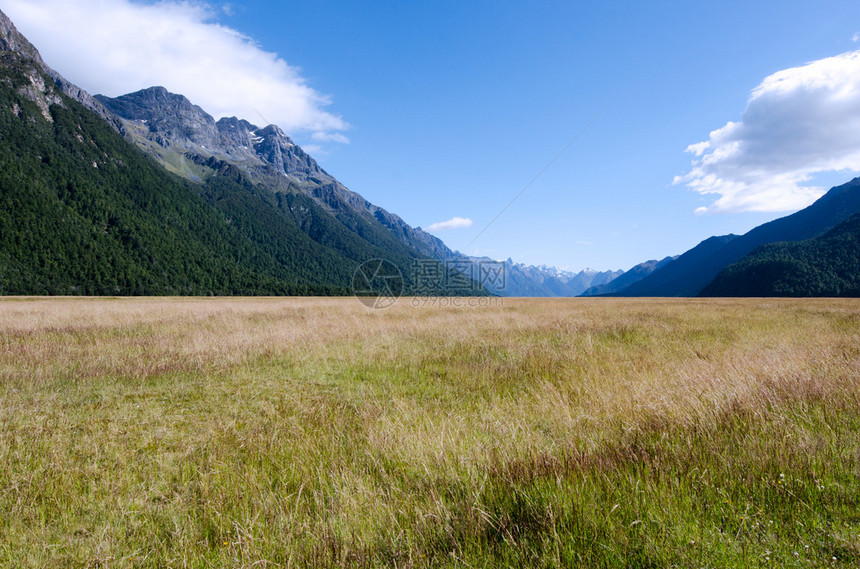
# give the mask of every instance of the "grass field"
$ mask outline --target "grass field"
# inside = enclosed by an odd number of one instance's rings
[[[350,299],[7,299],[0,301],[0,559],[2,567],[819,567],[860,565],[860,300],[744,300],[508,299],[493,307],[413,307],[406,299],[385,310],[372,310]]]

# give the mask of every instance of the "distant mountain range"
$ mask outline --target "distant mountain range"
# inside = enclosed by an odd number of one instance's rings
[[[643,279],[652,273],[678,258],[677,256],[670,256],[660,260],[651,260],[638,264],[610,281],[592,286],[583,292],[580,296],[596,296],[605,295],[623,290],[634,283]]]
[[[587,269],[577,272],[567,271],[545,265],[535,266],[514,262],[510,257],[505,261],[496,261],[486,257],[473,257],[459,256],[454,264],[460,267],[469,267],[463,271],[476,276],[491,294],[507,297],[576,297],[592,286],[605,284],[622,274],[622,271],[598,271]],[[480,277],[487,272],[487,267],[498,267],[498,271],[491,271],[490,274],[504,276],[491,280]]]

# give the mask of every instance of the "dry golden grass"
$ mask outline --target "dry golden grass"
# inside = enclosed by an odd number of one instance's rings
[[[407,298],[384,310],[370,310],[354,299],[7,299],[0,302],[0,507],[0,561],[8,566],[399,566],[656,566],[860,563],[860,485],[855,478],[860,466],[860,302],[853,300],[507,299],[491,307],[413,307]]]

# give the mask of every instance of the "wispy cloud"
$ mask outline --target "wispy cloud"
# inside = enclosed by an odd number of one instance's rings
[[[218,15],[232,12],[231,4],[213,5],[195,1],[167,0],[147,4],[125,0],[5,0],[2,8],[18,27],[39,49],[47,63],[71,80],[91,92],[115,96],[156,85],[184,95],[216,117],[237,116],[256,122],[254,117],[265,116],[289,133],[308,132],[325,141],[347,142],[341,132],[348,126],[342,118],[325,110],[332,100],[308,85],[297,67],[291,66],[276,54],[265,50],[250,38],[217,22]]]
[[[338,132],[315,132],[312,136],[313,140],[321,142],[325,142],[330,141],[345,144],[349,144],[349,139],[344,135]]]
[[[823,194],[826,189],[807,184],[815,174],[827,172],[860,172],[860,51],[854,51],[777,72],[767,77],[752,92],[740,122],[730,122],[711,133],[707,141],[691,144],[686,150],[696,157],[688,174],[674,178],[676,184],[682,183],[698,193],[716,196],[716,200],[695,213],[712,213],[754,211],[789,211],[805,207]]]
[[[428,226],[426,230],[430,232],[435,232],[454,229],[470,227],[473,223],[471,219],[459,217],[454,217],[451,219],[446,221],[434,223]]]

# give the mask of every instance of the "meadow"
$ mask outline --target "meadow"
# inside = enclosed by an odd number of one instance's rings
[[[860,300],[505,299],[488,306],[413,305],[407,298],[384,310],[369,309],[353,298],[173,299],[0,299],[0,567],[858,567],[860,557]]]

